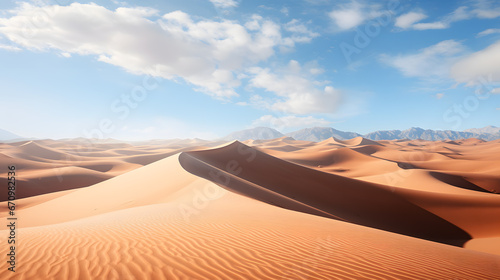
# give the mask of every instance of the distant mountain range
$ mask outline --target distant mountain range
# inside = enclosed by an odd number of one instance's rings
[[[1,129],[0,130],[0,141],[5,141],[17,139],[21,139],[24,138],[20,136],[5,130]]]
[[[266,127],[260,127],[234,132],[223,138],[223,140],[231,141],[234,140],[244,141],[249,139],[260,140],[272,139],[286,136],[291,137],[297,140],[312,141],[318,142],[333,137],[342,140],[349,139],[360,136],[367,139],[376,140],[418,139],[435,141],[438,140],[454,140],[472,138],[482,139],[488,141],[500,139],[500,127],[488,126],[487,127],[476,129],[470,129],[463,131],[441,130],[432,130],[415,127],[405,130],[392,130],[376,131],[363,135],[353,132],[346,132],[337,130],[330,127],[318,127],[308,128],[284,134],[274,129]]]
[[[333,137],[340,140],[347,139],[351,139],[362,135],[352,132],[346,132],[337,130],[330,127],[314,127],[312,128],[308,128],[289,133],[285,135],[293,138],[297,140],[312,141],[318,142]]]
[[[496,134],[500,133],[500,127],[491,126],[487,126],[483,128],[476,128],[464,130],[464,132],[469,132],[479,134]]]
[[[358,133],[341,131],[330,127],[318,127],[308,128],[284,134],[272,128],[266,127],[258,127],[234,132],[218,140],[231,141],[236,140],[243,141],[251,139],[258,140],[265,140],[278,138],[286,136],[299,140],[319,142],[332,137],[340,140],[351,139],[360,136],[367,139],[374,140],[418,139],[435,141],[440,140],[454,140],[472,138],[482,139],[488,141],[500,139],[500,127],[491,126],[469,129],[463,131],[441,130],[433,130],[414,127],[404,130],[385,130],[377,131],[362,135]],[[26,140],[27,139],[13,133],[0,129],[0,141]]]

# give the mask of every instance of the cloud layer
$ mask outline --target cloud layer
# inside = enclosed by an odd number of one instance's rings
[[[341,101],[341,92],[331,86],[322,84],[329,82],[313,81],[307,78],[306,72],[311,72],[312,68],[308,70],[304,70],[297,61],[291,60],[286,71],[279,71],[282,73],[276,73],[267,68],[254,67],[250,71],[251,75],[250,86],[254,88],[264,89],[265,91],[274,93],[276,95],[271,98],[263,97],[258,95],[254,96],[254,102],[273,111],[278,111],[286,113],[300,114],[300,115],[312,113],[335,113]]]
[[[497,42],[482,50],[474,53],[468,56],[454,64],[451,69],[451,76],[458,82],[470,85],[486,84],[495,83],[500,83],[500,41]]]
[[[451,65],[457,61],[460,56],[464,54],[465,49],[461,43],[453,40],[446,40],[420,50],[414,53],[394,56],[384,55],[381,56],[381,60],[385,63],[401,71],[403,75],[410,77],[431,78],[449,78],[449,73]]]
[[[242,83],[236,76],[247,68],[272,57],[279,47],[293,48],[296,42],[308,42],[318,34],[309,31],[304,25],[297,21],[290,22],[286,27],[286,33],[290,36],[285,36],[280,25],[257,15],[244,24],[227,20],[196,20],[184,12],[176,11],[162,15],[156,10],[148,8],[118,8],[114,11],[95,4],[84,4],[74,3],[68,6],[50,6],[38,7],[24,3],[12,12],[11,18],[0,18],[0,33],[19,46],[28,49],[43,51],[55,50],[66,56],[73,54],[97,56],[100,61],[118,66],[136,74],[148,74],[169,79],[182,79],[191,84],[198,90],[219,98],[224,99],[239,95],[235,90]],[[219,1],[213,3],[222,6],[232,6],[234,1]]]
[[[424,30],[437,29],[446,29],[450,27],[452,23],[473,18],[486,19],[491,19],[500,17],[500,6],[496,5],[493,1],[483,0],[472,1],[472,5],[468,6],[461,6],[457,8],[452,12],[440,18],[439,20],[431,22],[419,22],[428,17],[424,12],[409,12],[396,18],[395,26],[404,29]]]

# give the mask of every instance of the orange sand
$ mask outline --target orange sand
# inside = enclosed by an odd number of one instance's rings
[[[44,140],[0,145],[0,160],[3,166],[15,164],[17,168],[18,192],[16,215],[18,219],[16,273],[8,272],[6,262],[0,272],[0,279],[500,279],[500,194],[500,141],[487,142],[471,139],[459,141],[374,141],[358,138],[342,141],[331,139],[318,143],[279,138],[274,140],[225,143],[216,148],[208,148],[220,144],[198,141],[154,141],[132,145],[123,143],[102,141],[89,147],[81,139],[60,141]],[[7,255],[7,230],[0,230],[0,255]],[[6,223],[6,194],[2,194],[0,218]],[[7,168],[0,172],[1,183],[6,185]]]

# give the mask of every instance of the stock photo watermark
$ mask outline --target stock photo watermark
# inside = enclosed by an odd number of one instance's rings
[[[194,190],[192,194],[192,198],[189,204],[183,203],[179,204],[178,208],[183,218],[186,222],[190,222],[193,215],[199,215],[203,209],[209,206],[209,202],[222,198],[228,191],[220,186],[229,187],[232,177],[239,175],[243,172],[243,168],[242,163],[250,163],[254,161],[257,155],[257,151],[250,147],[243,145],[239,145],[237,148],[237,152],[236,157],[225,162],[223,171],[215,168],[208,171],[208,178],[213,183],[205,185],[202,191],[198,190]]]
[[[127,93],[121,95],[111,102],[110,106],[110,110],[114,117],[105,117],[100,119],[95,127],[90,129],[85,129],[82,131],[84,144],[81,146],[77,147],[73,154],[76,155],[85,155],[85,152],[91,151],[91,148],[95,145],[97,141],[105,139],[114,133],[117,128],[117,123],[125,121],[130,115],[132,111],[137,109],[148,97],[149,93],[157,89],[163,80],[160,76],[160,71],[158,67],[153,71],[149,71],[149,74],[144,76],[141,83],[135,86]],[[64,169],[60,168],[55,168],[54,170],[60,183],[63,181]],[[66,155],[66,166],[77,164],[79,162],[76,158]]]

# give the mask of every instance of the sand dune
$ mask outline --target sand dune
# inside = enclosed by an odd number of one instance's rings
[[[331,142],[337,143],[342,145],[351,146],[370,145],[383,145],[375,141],[361,137],[358,137],[347,140],[341,140],[333,138],[332,139],[333,141]]]
[[[47,140],[0,145],[0,160],[5,165],[19,163],[19,189],[24,198],[18,199],[16,214],[19,219],[17,254],[19,258],[15,275],[5,269],[0,271],[0,279],[500,279],[500,221],[499,169],[500,142],[483,142],[476,139],[451,142],[405,141],[366,141],[362,138],[340,141],[332,138],[319,143],[295,140],[284,137],[272,140],[236,142],[221,144],[198,140],[185,143],[179,140],[132,144],[108,142],[98,143],[86,149],[82,139],[58,141]],[[0,218],[6,219],[6,202],[1,202]],[[7,230],[0,230],[0,242],[6,244]]]
[[[160,145],[156,142],[153,144],[136,146],[129,144],[104,141],[77,139],[59,141],[49,140],[25,141],[0,145],[0,163],[5,166],[10,165],[17,165],[19,183],[23,186],[17,193],[17,198],[23,198],[53,192],[90,186],[119,175],[185,150],[200,148],[201,141],[190,141],[183,144],[176,141],[172,144]],[[7,185],[7,170],[0,170],[0,184]],[[3,191],[0,195],[0,201],[5,201],[7,194]]]

